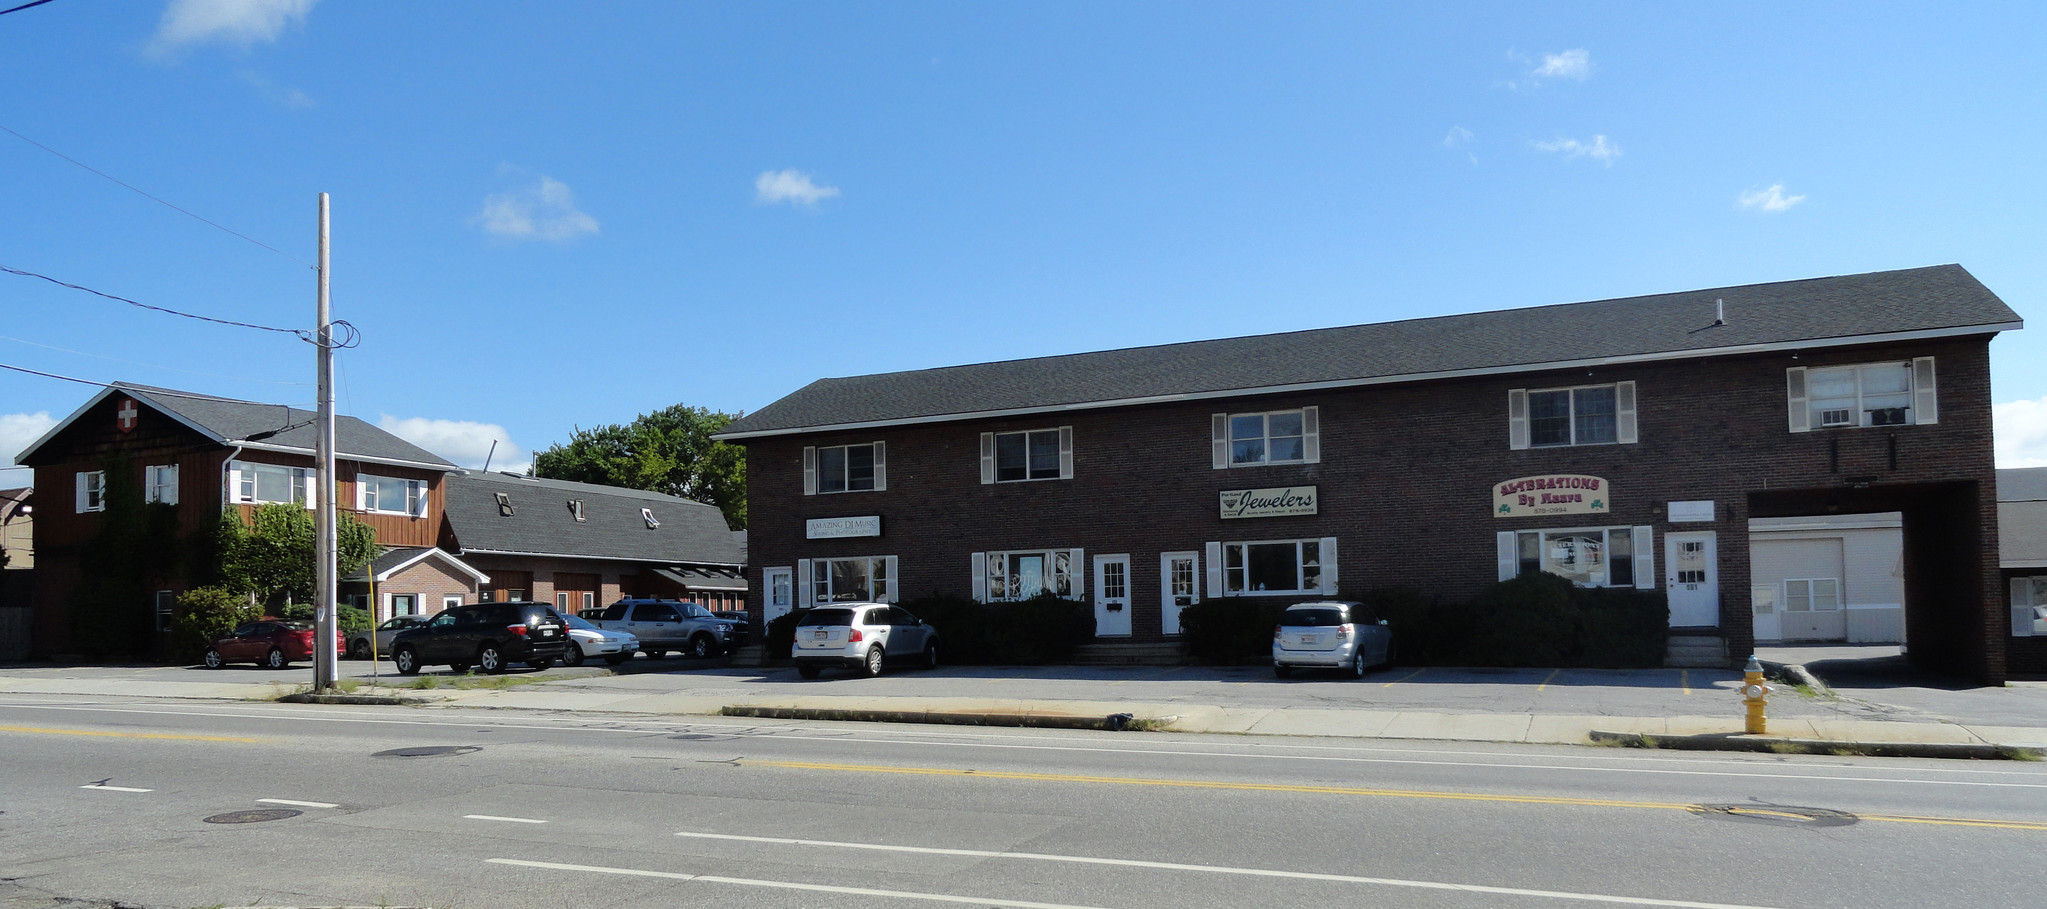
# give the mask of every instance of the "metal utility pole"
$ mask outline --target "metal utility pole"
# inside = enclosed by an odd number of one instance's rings
[[[332,332],[329,301],[329,195],[321,192],[318,197],[318,245],[316,347],[317,351],[317,426],[315,510],[316,514],[316,612],[314,653],[315,691],[325,691],[334,687],[338,680],[335,644],[337,637],[337,554],[335,456],[334,445],[335,423],[332,381]]]

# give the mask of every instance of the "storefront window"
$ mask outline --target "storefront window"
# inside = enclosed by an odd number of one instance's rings
[[[1046,592],[1062,597],[1071,597],[1073,588],[1071,550],[1051,550],[1046,551],[995,552],[987,554],[987,601],[1027,600]]]
[[[1322,573],[1320,543],[1315,540],[1299,540],[1249,543],[1223,543],[1225,588],[1229,594],[1314,592],[1320,590]]]
[[[814,560],[811,564],[812,603],[875,601],[893,601],[893,584],[889,574],[887,557],[868,557],[864,558]]]
[[[1543,571],[1564,577],[1577,586],[1590,587],[1613,586],[1634,587],[1634,555],[1630,528],[1621,527],[1563,531],[1525,531],[1518,534],[1516,550],[1521,574]]]

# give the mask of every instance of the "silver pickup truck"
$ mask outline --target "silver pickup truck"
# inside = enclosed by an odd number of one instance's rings
[[[628,598],[620,600],[600,610],[586,610],[580,616],[599,628],[630,633],[638,638],[643,652],[653,659],[659,659],[669,652],[680,652],[700,659],[728,653],[744,643],[748,632],[745,624],[717,617],[700,604],[677,600]]]

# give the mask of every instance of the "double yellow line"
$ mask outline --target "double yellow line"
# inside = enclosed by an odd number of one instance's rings
[[[122,738],[248,743],[255,743],[261,740],[250,738],[159,733],[147,733],[12,726],[0,726],[0,732]]]

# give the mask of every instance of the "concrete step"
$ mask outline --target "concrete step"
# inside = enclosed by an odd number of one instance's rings
[[[1188,662],[1185,646],[1179,642],[1098,642],[1079,646],[1068,661],[1069,665],[1097,666],[1120,665],[1182,665]]]
[[[1725,639],[1716,635],[1672,635],[1668,639],[1664,666],[1672,668],[1728,668],[1731,663]]]

